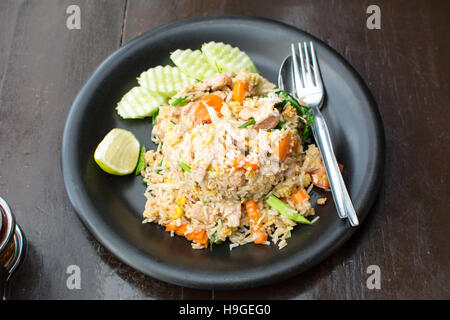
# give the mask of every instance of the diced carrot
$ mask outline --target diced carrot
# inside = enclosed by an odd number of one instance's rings
[[[288,155],[291,151],[291,150],[295,150],[298,146],[298,141],[292,136],[292,132],[289,131],[287,135],[283,138],[280,140],[279,145],[274,147],[272,152],[277,155],[280,161],[284,161]]]
[[[176,231],[175,229],[175,233],[180,236],[184,236],[185,231],[186,232],[188,224],[182,224],[184,225],[180,225],[177,229]]]
[[[244,169],[248,170],[257,171],[255,170],[259,169],[259,164],[256,162],[245,161],[244,168]]]
[[[306,200],[310,199],[310,197],[308,193],[307,193],[305,189],[301,189],[299,190],[290,196],[291,201],[296,205],[304,203]]]
[[[254,243],[257,244],[264,244],[267,240],[267,235],[264,231],[260,230],[256,230],[253,234]]]
[[[190,241],[194,240],[195,237],[195,233],[193,232],[191,232],[187,234],[186,233],[185,238]]]
[[[238,103],[242,104],[245,98],[245,94],[248,89],[248,83],[244,81],[240,80],[239,80],[235,82],[233,89],[232,100],[235,101],[240,102]]]
[[[237,170],[246,169],[244,170],[252,171],[256,171],[260,167],[258,161],[257,163],[254,159],[253,161],[247,160],[243,154],[240,153],[236,155],[233,161],[233,167]]]
[[[263,227],[258,221],[259,221],[261,217],[261,213],[258,206],[255,202],[250,200],[246,202],[245,207],[246,205],[246,210],[249,218],[249,222],[251,231],[252,236],[253,234],[254,243],[257,244],[263,244],[267,239],[267,235]]]
[[[211,122],[211,119],[208,111],[205,105],[205,103],[209,106],[215,109],[219,116],[220,117],[222,116],[221,111],[223,103],[223,99],[219,96],[214,94],[208,94],[202,98],[198,104],[196,109],[195,112],[195,122],[198,123],[207,123]]]
[[[197,107],[195,110],[195,123],[207,123],[211,122],[211,119],[209,114],[205,106],[201,103],[200,102],[197,106]]]
[[[204,230],[197,232],[191,232],[185,235],[185,233],[189,225],[190,224],[183,224],[179,226],[176,225],[176,221],[170,221],[170,222],[166,224],[166,231],[174,231],[177,235],[182,236],[184,236],[187,240],[192,241],[199,244],[206,245],[208,242],[208,237],[206,231]]]
[[[176,231],[178,227],[177,228],[176,221],[170,221],[170,222],[166,224],[166,231]]]
[[[221,116],[221,111],[223,104],[223,100],[220,96],[213,94],[208,94],[201,99],[201,101],[205,103],[209,106],[215,109],[217,113]]]
[[[242,169],[244,167],[245,163],[245,156],[243,154],[239,153],[235,156],[235,157],[233,161],[233,167],[236,169]]]
[[[310,173],[312,183],[316,186],[320,188],[327,189],[331,188],[330,187],[329,181],[327,176],[325,167],[323,161],[322,161],[319,168],[314,170]],[[343,167],[343,165],[338,163],[339,168],[342,173]]]
[[[194,236],[193,241],[196,243],[205,245],[208,241],[208,239],[207,234],[205,230],[202,230],[202,231],[194,233]]]

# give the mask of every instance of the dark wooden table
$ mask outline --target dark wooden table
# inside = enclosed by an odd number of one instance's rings
[[[450,299],[450,245],[448,239],[450,229],[449,186],[449,85],[450,1],[427,0],[330,1],[326,0],[288,1],[199,0],[177,1],[110,0],[106,1],[70,0],[1,0],[0,8],[0,195],[9,202],[29,241],[28,254],[11,287],[11,299],[241,299]],[[122,45],[145,31],[183,18],[218,13],[251,15],[271,18],[294,25],[318,37],[342,54],[356,69],[369,86],[379,106],[385,128],[386,148],[384,181],[376,202],[367,219],[352,238],[329,258],[312,270],[283,282],[262,288],[237,291],[202,291],[175,286],[149,277],[120,262],[92,237],[77,217],[66,194],[61,173],[60,156],[62,133],[66,117],[74,97],[92,72],[104,59]],[[381,10],[381,30],[371,30],[366,27],[367,6],[377,4]],[[69,5],[78,5],[81,11],[81,30],[68,30],[66,9]],[[81,288],[69,290],[66,283],[69,276],[66,272],[69,265],[78,265],[81,272]],[[368,267],[372,265],[380,266],[380,290],[367,288]]]

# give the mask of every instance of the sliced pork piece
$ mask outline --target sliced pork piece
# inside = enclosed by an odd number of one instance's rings
[[[200,83],[195,85],[195,89],[198,91],[205,91],[210,90],[214,91],[220,89],[228,88],[229,90],[232,85],[232,74],[226,73],[222,73],[224,74],[219,74],[212,77]]]
[[[191,218],[206,224],[211,222],[210,211],[210,209],[206,206],[204,206],[201,202],[197,202],[192,205],[191,212]]]
[[[226,203],[224,206],[224,217],[227,221],[227,225],[230,227],[237,227],[240,225],[241,211],[241,205],[238,201],[238,203],[233,203],[229,202],[231,203]]]
[[[238,117],[241,119],[246,121],[253,117],[257,110],[248,108],[243,108],[239,113]]]
[[[198,182],[199,183],[203,181],[206,175],[209,165],[210,165],[209,162],[201,161],[200,161],[195,164],[194,165],[191,170],[194,181]]]
[[[259,107],[258,112],[254,117],[256,122],[253,128],[256,129],[270,130],[276,127],[279,122],[280,118],[280,114],[278,110],[274,108],[274,103],[270,101],[259,101],[258,104]]]

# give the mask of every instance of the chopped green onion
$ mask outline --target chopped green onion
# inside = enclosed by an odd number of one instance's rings
[[[282,215],[294,221],[304,224],[311,224],[311,222],[301,215],[294,209],[284,202],[279,199],[273,195],[271,195],[267,198],[266,202],[269,206],[276,210]]]
[[[135,175],[139,175],[141,171],[145,168],[145,156],[144,158],[145,152],[145,146],[143,145],[140,152],[137,164],[135,171]]]
[[[215,241],[216,235],[216,231],[215,233],[211,235],[209,248],[212,253],[213,247],[213,245]]]
[[[298,101],[298,100],[288,93],[282,90],[279,90],[274,93],[279,94],[283,97],[283,98],[295,108],[306,121],[305,127],[303,131],[303,135],[304,139],[308,139],[310,137],[311,133],[311,127],[314,122],[314,117],[312,113],[312,109],[308,106],[304,105],[301,105]]]
[[[179,167],[185,171],[190,173],[191,171],[191,167],[189,166],[185,163],[181,161],[180,163],[179,161]]]
[[[210,239],[209,246],[210,251],[214,250],[213,249],[213,244],[219,245],[223,243],[224,242],[220,240],[216,240],[216,236],[217,232],[213,232],[215,233],[212,235]]]
[[[245,128],[256,123],[255,119],[253,118],[252,118],[246,122],[237,128]]]
[[[174,120],[170,120],[171,123],[175,125],[177,124]]]
[[[157,117],[159,113],[159,107],[152,116],[152,124],[155,125],[157,121]]]
[[[286,100],[282,100],[284,101],[279,102],[274,105],[275,108],[280,109],[284,108],[284,106],[289,102]]]
[[[183,106],[187,105],[188,102],[184,100],[188,97],[184,96],[186,97],[180,97],[176,99],[176,100],[171,103],[171,106]]]
[[[285,120],[280,120],[276,127],[273,129],[278,129],[278,130],[282,129],[283,125],[288,121]]]
[[[163,169],[158,169],[157,171],[156,169],[156,174],[160,174],[162,170]],[[161,167],[163,162],[163,160],[161,160],[158,166],[159,167]]]

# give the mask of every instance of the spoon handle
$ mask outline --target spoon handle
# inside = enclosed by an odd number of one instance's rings
[[[314,116],[314,123],[312,126],[312,130],[323,160],[327,176],[330,184],[330,188],[335,202],[339,217],[342,218],[348,218],[351,226],[358,226],[359,222],[355,211],[346,187],[337,163],[334,153],[328,128],[325,120],[317,105],[315,106],[310,105]]]

